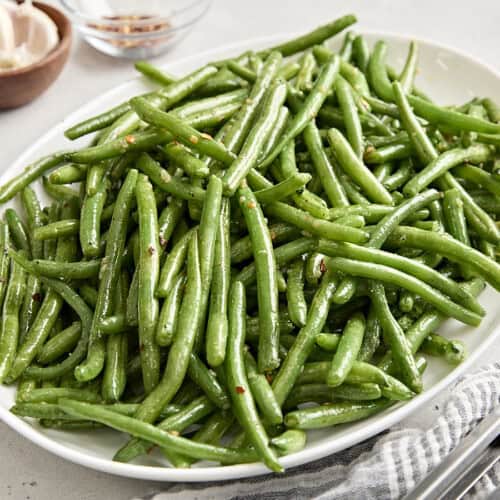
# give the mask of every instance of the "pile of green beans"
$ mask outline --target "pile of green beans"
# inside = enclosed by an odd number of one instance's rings
[[[302,36],[272,48],[209,64],[179,79],[141,61],[135,67],[159,89],[133,98],[66,130],[68,140],[92,134],[88,147],[54,153],[35,162],[0,188],[1,204],[19,196],[21,209],[7,208],[0,224],[0,383],[19,384],[13,414],[39,420],[42,426],[68,430],[110,427],[130,437],[113,459],[127,463],[157,447],[173,467],[188,467],[201,459],[225,465],[261,461],[272,471],[281,472],[280,456],[303,449],[308,431],[366,418],[422,391],[427,355],[456,366],[466,355],[463,343],[438,334],[439,325],[448,317],[477,327],[486,313],[477,298],[486,284],[500,291],[498,255],[500,203],[500,112],[493,100],[479,97],[459,107],[439,107],[415,87],[419,47],[412,41],[401,74],[387,66],[384,40],[370,49],[362,36],[348,32],[338,54],[324,43],[356,21],[355,16],[345,16]],[[43,189],[50,202],[44,207],[36,195]]]

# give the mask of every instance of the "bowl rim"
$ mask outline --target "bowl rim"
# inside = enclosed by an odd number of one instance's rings
[[[72,27],[71,22],[63,11],[53,6],[43,2],[34,1],[33,5],[41,10],[51,18],[57,26],[60,39],[56,47],[40,60],[26,66],[19,68],[0,72],[0,79],[3,78],[22,75],[40,68],[50,63],[59,57],[63,53],[69,50],[72,38]],[[62,30],[53,18],[54,13],[61,15],[62,25]]]
[[[150,18],[134,20],[134,24],[138,25],[138,26],[150,24],[152,21],[159,22],[163,21],[168,22],[172,17],[194,9],[200,6],[204,6],[203,11],[194,19],[180,26],[184,26],[195,21],[205,14],[212,2],[212,0],[192,0],[188,5],[178,9],[174,9],[169,16],[158,16]],[[103,19],[110,26],[121,26],[129,22],[128,20],[124,20],[105,18],[102,16],[98,16],[86,15],[74,7],[73,2],[66,0],[60,0],[61,4],[76,21],[93,22],[103,22]],[[167,31],[174,31],[170,27]],[[139,35],[144,35],[147,33],[142,33]],[[178,29],[181,27],[177,27],[174,29]],[[122,36],[130,36],[130,34]]]

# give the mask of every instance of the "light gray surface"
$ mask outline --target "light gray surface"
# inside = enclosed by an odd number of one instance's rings
[[[252,38],[280,33],[305,31],[328,20],[349,12],[357,13],[360,28],[389,31],[429,39],[458,48],[500,70],[498,23],[500,19],[500,3],[489,0],[475,0],[472,5],[468,2],[452,0],[352,0],[348,3],[340,0],[318,0],[306,2],[302,0],[254,0],[250,2],[223,0],[214,0],[212,7],[207,15],[194,30],[169,53],[153,61],[157,64],[166,65],[170,62],[197,52]],[[55,498],[64,498],[68,500],[124,499],[156,490],[161,485],[135,480],[129,480],[95,472],[67,462],[46,452],[16,434],[0,422],[0,499],[48,500]],[[134,71],[129,61],[114,59],[98,53],[75,36],[71,58],[59,80],[38,100],[21,109],[0,113],[0,168],[5,168],[33,141],[70,112],[112,87],[134,76]],[[412,417],[411,424],[419,425],[433,418],[437,400],[428,409]],[[490,352],[483,362],[497,361],[500,356],[500,345]]]

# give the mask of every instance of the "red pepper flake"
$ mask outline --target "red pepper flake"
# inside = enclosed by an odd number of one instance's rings
[[[42,298],[40,293],[34,293],[32,296],[32,300],[36,302],[41,302]]]
[[[235,387],[236,393],[241,394],[245,393],[245,389],[241,386],[237,386]]]
[[[135,139],[136,140],[134,136],[132,135],[127,135],[126,137],[125,135],[125,140],[128,144],[132,144],[135,143]]]
[[[320,262],[319,268],[320,268],[321,273],[325,273],[327,270],[327,268],[324,260],[323,258]]]
[[[197,144],[199,141],[198,137],[194,135],[193,135],[189,137],[189,142],[191,142],[193,144]]]
[[[250,201],[249,203],[248,201],[247,207],[251,209],[257,208],[256,207],[256,203],[254,201]]]

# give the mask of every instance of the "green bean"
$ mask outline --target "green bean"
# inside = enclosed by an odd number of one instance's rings
[[[408,140],[403,140],[403,141],[381,147],[377,149],[369,146],[365,151],[363,158],[367,164],[381,164],[400,159],[404,160],[409,158],[412,152],[410,144]]]
[[[156,290],[156,295],[159,297],[168,297],[174,281],[184,264],[188,250],[189,243],[195,231],[193,228],[183,235],[168,255],[162,267]]]
[[[393,356],[397,360],[398,366],[404,381],[408,387],[418,393],[422,390],[422,383],[418,369],[412,354],[410,345],[401,328],[390,311],[383,285],[378,282],[371,282],[370,289],[370,294],[373,306],[375,309],[387,342],[388,342],[391,348]]]
[[[185,277],[183,274],[179,274],[176,278],[169,293],[162,306],[159,317],[155,336],[157,344],[161,346],[167,346],[171,345],[175,334],[177,322],[185,284]]]
[[[358,312],[353,315],[348,321],[344,329],[330,367],[326,380],[328,386],[335,387],[341,385],[344,381],[359,353],[364,335],[365,327],[365,319],[363,314]]]
[[[255,196],[258,202],[262,204],[266,204],[281,200],[303,190],[301,189],[311,180],[312,176],[306,173],[296,173],[287,179],[272,187],[263,189],[255,192]]]
[[[31,246],[29,241],[27,228],[15,210],[9,207],[5,212],[5,217],[9,230],[12,242],[17,249],[25,252],[29,257],[31,254]]]
[[[268,227],[261,209],[250,188],[243,185],[238,191],[239,205],[246,222],[253,248],[259,310],[260,335],[259,340],[258,367],[260,372],[269,371],[279,366],[278,346],[279,342],[278,301],[278,292],[276,272],[276,262]]]
[[[225,390],[218,380],[214,373],[206,367],[206,366],[196,354],[191,353],[187,372],[190,379],[199,387],[203,390],[209,400],[213,402],[216,406],[222,409],[227,409],[231,406],[229,397]]]
[[[314,71],[316,70],[316,62],[314,56],[311,52],[306,52],[302,57],[300,63],[300,69],[297,75],[295,85],[298,90],[303,91],[308,91],[312,88]]]
[[[68,327],[57,334],[46,342],[38,354],[37,361],[42,364],[47,364],[51,363],[69,351],[71,351],[77,344],[81,336],[82,330],[80,322],[74,322]]]
[[[174,196],[188,201],[193,199],[202,201],[206,193],[203,189],[182,181],[175,177],[170,175],[165,169],[161,168],[159,163],[154,160],[148,154],[142,154],[136,164],[137,168],[149,177],[152,182],[162,190],[173,195]]]
[[[384,186],[390,191],[394,191],[400,187],[405,184],[413,177],[414,173],[411,162],[407,160],[403,160],[399,168],[393,173],[385,178],[382,182]]]
[[[304,131],[304,139],[312,160],[315,169],[320,179],[330,202],[333,207],[344,207],[350,205],[345,193],[338,181],[337,177],[323,148],[319,131],[312,120],[306,127]],[[281,158],[288,152],[288,146],[283,150]],[[289,144],[293,145],[293,141]]]
[[[31,366],[26,369],[26,375],[38,380],[53,380],[69,372],[75,368],[85,356],[87,351],[90,330],[92,322],[93,312],[85,303],[75,291],[66,284],[60,281],[46,278],[42,278],[42,282],[55,292],[60,295],[67,304],[76,312],[80,319],[81,325],[81,336],[73,352],[64,360],[57,364],[41,368],[35,366]]]
[[[340,339],[340,335],[336,334],[326,333],[321,333],[316,336],[315,340],[317,345],[322,349],[329,352],[333,352],[337,349]]]
[[[0,187],[0,203],[5,203],[47,171],[61,163],[66,159],[67,152],[64,151],[43,157],[35,162],[29,165],[18,175]]]
[[[56,239],[60,237],[78,235],[80,228],[80,219],[65,219],[58,221],[49,223],[42,226],[38,227],[33,230],[33,236],[34,240],[43,241],[51,239]]]
[[[396,285],[408,290],[422,297],[443,313],[455,318],[467,324],[474,325],[478,325],[481,319],[480,315],[455,303],[439,291],[417,278],[398,270],[387,266],[348,259],[341,257],[337,257],[332,260],[332,265],[335,265],[338,270],[352,275],[371,279],[375,279]]]
[[[57,387],[50,387],[48,388],[42,388],[34,389],[25,395],[23,402],[26,403],[58,403],[59,398],[70,398],[76,401],[85,401],[91,403],[95,403],[100,402],[100,396],[91,390]]]
[[[349,144],[340,132],[335,129],[330,129],[327,135],[331,146],[338,161],[342,168],[364,191],[372,201],[390,205],[394,204],[388,192],[377,180],[369,169],[356,156]]]
[[[286,242],[299,236],[300,232],[298,229],[293,226],[283,223],[276,223],[269,226],[269,233],[274,244]],[[252,254],[251,240],[249,236],[245,236],[231,245],[231,264],[238,264],[251,258]]]
[[[313,252],[308,255],[305,264],[305,278],[306,282],[310,285],[317,286],[318,283],[323,274],[324,270],[324,255],[318,252]]]
[[[206,154],[226,164],[231,164],[235,157],[221,144],[213,140],[210,136],[199,132],[194,128],[178,118],[172,113],[167,113],[157,109],[149,104],[144,98],[136,97],[131,100],[131,105],[142,119],[155,126],[160,127],[168,132],[164,133],[163,141],[156,142],[167,142],[168,138],[165,136],[169,132],[176,138],[182,142],[203,154]],[[137,144],[137,136],[133,144]]]
[[[257,76],[254,71],[240,64],[234,60],[230,60],[227,64],[227,68],[232,72],[243,79],[250,83],[254,83]]]
[[[85,279],[97,276],[102,261],[98,260],[73,262],[56,262],[49,260],[45,260],[39,259],[29,260],[24,257],[22,253],[10,250],[9,254],[15,261],[31,274],[38,276],[43,276],[51,278],[70,279]]]
[[[320,27],[306,34],[281,44],[274,46],[273,48],[262,51],[258,54],[262,56],[272,50],[281,52],[284,57],[287,57],[307,49],[315,45],[317,45],[334,36],[356,22],[356,17],[353,15],[346,15]]]
[[[300,238],[276,248],[274,251],[274,257],[271,258],[276,261],[276,265],[279,266],[283,265],[295,259],[305,253],[312,250],[316,245],[316,240],[309,238]],[[236,275],[235,279],[242,282],[246,286],[251,284],[257,279],[257,269],[255,261],[245,267]]]
[[[186,97],[202,85],[217,71],[213,66],[205,66],[186,76],[148,96],[146,96],[152,105],[166,109],[171,108],[172,106]],[[112,125],[99,140],[100,144],[108,142],[132,132],[140,125],[140,117],[131,108],[128,102],[129,109],[125,114],[115,121]]]
[[[258,160],[259,162],[264,159],[267,155],[276,145],[279,141],[281,136],[284,132],[286,128],[289,119],[290,113],[286,106],[282,106],[278,114],[278,116],[270,132],[260,153]]]
[[[5,299],[2,310],[2,319],[0,327],[0,382],[4,381],[15,363],[15,360],[19,337],[19,312],[25,291],[26,283],[26,274],[22,267],[13,260],[11,264],[10,278],[5,295]]]
[[[328,270],[323,277],[320,285],[315,294],[309,309],[306,325],[300,331],[296,338],[295,342],[290,349],[277,374],[273,381],[272,387],[277,399],[278,403],[282,405],[288,396],[299,375],[304,364],[314,346],[316,335],[320,333],[326,321],[328,314],[330,301],[336,287],[336,282],[332,275],[332,271]]]
[[[496,103],[491,99],[490,98],[486,98],[481,100],[481,102],[488,114],[490,120],[495,123],[499,123],[500,121],[500,109]]]
[[[164,406],[170,402],[177,392],[185,377],[189,362],[189,358],[195,341],[199,320],[200,311],[201,289],[200,263],[198,245],[198,235],[195,231],[190,239],[188,257],[186,291],[183,298],[177,325],[176,334],[168,354],[167,363],[162,379],[156,387],[146,398],[137,412],[136,418],[148,422],[153,422],[158,416]]]
[[[260,169],[264,168],[272,163],[278,156],[288,142],[302,132],[309,122],[311,117],[315,117],[327,96],[334,82],[340,66],[339,58],[336,55],[332,60],[328,62],[322,67],[313,87],[298,112],[290,122],[287,129],[279,142],[258,167]]]
[[[75,378],[80,381],[86,381],[91,380],[98,376],[104,366],[105,354],[105,348],[104,341],[100,335],[98,328],[99,323],[104,317],[108,316],[111,311],[113,293],[119,278],[119,272],[124,251],[128,220],[134,196],[138,174],[137,170],[130,169],[118,194],[106,244],[105,255],[103,261],[105,265],[101,265],[99,287],[96,306],[89,336],[89,347],[86,360],[75,369]]]
[[[454,238],[468,246],[470,246],[470,241],[467,229],[467,225],[464,212],[462,198],[461,200],[459,191],[454,189],[445,191],[442,204],[444,217],[445,217],[447,232],[451,234]],[[466,279],[471,278],[471,270],[466,266],[461,266],[462,273]]]
[[[158,445],[170,451],[202,460],[205,459],[219,461],[225,463],[237,463],[254,461],[256,457],[253,450],[235,450],[196,442],[173,434],[147,423],[108,410],[100,405],[96,405],[65,399],[59,402],[59,406],[68,413],[78,417],[100,422],[108,426]],[[146,450],[150,447],[148,443]]]
[[[127,298],[126,307],[125,321],[127,325],[132,326],[138,326],[138,290],[140,270],[139,266],[136,263],[136,267],[133,274]],[[102,324],[102,321],[99,323]]]
[[[359,229],[316,218],[310,215],[306,212],[281,202],[277,202],[272,204],[266,205],[265,209],[266,213],[312,234],[334,240],[349,241],[355,243],[363,243],[367,238],[367,233]]]
[[[283,420],[282,410],[277,402],[272,389],[265,375],[258,373],[256,363],[252,355],[247,351],[244,355],[245,367],[249,385],[252,395],[264,418],[271,424],[280,424]]]
[[[58,294],[50,290],[46,294],[37,315],[17,353],[17,354],[8,376],[8,380],[13,381],[23,374],[41,349],[56,322],[57,318],[62,307],[62,299]],[[76,256],[77,248],[75,236],[67,238],[60,238],[58,241],[55,259],[58,263],[71,260]],[[74,217],[77,207],[75,203],[68,202],[63,208],[62,217]]]
[[[106,201],[107,193],[109,186],[106,181],[102,181],[93,196],[86,196],[82,204],[80,224],[80,242],[83,255],[88,258],[93,258],[99,255],[100,251],[100,236],[101,216]]]
[[[378,385],[371,383],[361,383],[359,384],[343,384],[337,387],[331,387],[325,384],[306,384],[295,387],[285,403],[285,409],[290,409],[304,403],[311,403],[328,404],[339,400],[346,399],[350,401],[363,401],[376,400],[382,398],[382,393],[381,389]]]
[[[347,80],[354,90],[364,97],[370,95],[369,87],[364,74],[355,67],[346,61],[342,59],[340,61],[340,74]],[[313,53],[320,64],[322,64],[328,61],[333,57],[333,53],[326,47],[322,45],[316,45],[313,49]]]
[[[491,152],[488,147],[480,144],[476,144],[464,149],[452,149],[443,153],[432,161],[423,169],[419,172],[404,186],[403,191],[406,196],[414,196],[436,179],[452,168],[465,162],[478,163],[484,162],[489,159]]]
[[[498,125],[479,118],[473,117],[450,109],[438,107],[429,101],[411,94],[408,98],[409,103],[413,108],[416,114],[431,123],[448,127],[454,130],[479,132],[480,133],[500,133],[500,128]],[[385,61],[386,49],[386,45],[383,41],[378,41],[375,46],[368,69],[368,73],[371,74],[371,83],[377,95],[386,101],[392,101],[393,97],[391,84],[387,75]]]
[[[446,172],[437,182],[439,188],[443,191],[449,189],[457,189],[459,192],[464,204],[464,211],[470,226],[483,238],[495,244],[500,241],[500,232],[492,219],[485,211],[480,208],[469,194],[450,172]]]
[[[86,178],[88,166],[73,163],[69,163],[63,165],[50,173],[48,177],[48,181],[52,184],[69,184],[84,181]]]
[[[417,72],[418,52],[418,45],[414,40],[410,44],[408,54],[402,71],[399,77],[400,82],[402,91],[406,94],[410,93],[413,87],[415,78]]]
[[[307,303],[304,296],[304,262],[300,259],[298,259],[289,266],[287,274],[287,290],[286,292],[288,312],[291,320],[296,326],[301,327],[305,326],[307,318]]]
[[[229,323],[228,350],[225,363],[227,383],[233,404],[233,409],[237,419],[245,431],[249,439],[266,465],[277,473],[283,469],[277,461],[275,454],[269,446],[269,438],[258,414],[245,371],[243,356],[245,333],[245,289],[241,282],[236,281],[231,285],[229,305]]]
[[[207,177],[209,173],[209,169],[205,165],[203,161],[194,156],[190,150],[183,145],[174,141],[161,148],[161,150],[170,161],[184,170],[189,176],[198,177]]]
[[[214,255],[214,265],[210,295],[210,303],[206,329],[206,349],[207,361],[210,366],[215,367],[219,366],[224,362],[226,351],[228,328],[227,305],[230,281],[230,241],[229,237],[230,213],[230,204],[228,200],[222,200],[222,203],[215,244]]]
[[[146,393],[150,393],[158,383],[160,374],[160,364],[159,347],[155,341],[155,333],[159,312],[159,306],[155,294],[158,281],[160,264],[159,259],[159,248],[157,210],[151,184],[145,175],[140,174],[137,180],[135,191],[139,215],[140,266],[141,272],[139,276],[138,311],[139,336],[144,386]]]
[[[159,129],[150,129],[127,135],[99,145],[89,147],[69,154],[68,157],[73,162],[86,164],[95,163],[117,157],[129,152],[138,152],[147,151],[152,149],[159,144],[163,144],[169,142],[172,136],[167,130]],[[92,190],[92,195],[100,182],[102,175],[100,175],[99,182],[96,181],[96,186]],[[90,168],[88,176],[91,170]]]
[[[80,193],[75,190],[64,185],[59,185],[50,183],[46,177],[42,177],[42,183],[45,191],[49,196],[55,200],[72,201],[76,201],[80,202]]]
[[[423,164],[427,164],[435,155],[435,151],[434,146],[416,117],[404,93],[402,86],[397,80],[392,83],[394,98],[398,107],[401,121],[409,136],[410,142],[420,160]]]
[[[464,345],[461,341],[455,340],[449,340],[437,334],[431,334],[421,343],[420,351],[426,354],[433,356],[444,357],[447,362],[454,365],[460,364],[466,358],[466,350]]]
[[[119,401],[125,389],[127,382],[127,375],[128,349],[129,345],[128,338],[128,332],[122,331],[109,337],[106,344],[106,362],[103,375],[101,391],[103,399],[107,401]],[[127,271],[122,271],[115,289],[113,305],[115,315],[125,318],[126,309],[126,301],[129,289],[129,279]]]
[[[19,339],[21,344],[39,310],[41,299],[41,285],[40,280],[37,276],[29,275],[26,282],[26,287],[24,300],[20,312]],[[22,191],[22,201],[26,214],[29,238],[33,258],[43,258],[43,242],[39,241],[35,241],[33,234],[34,230],[43,225],[45,218],[36,195],[32,189],[28,187]]]
[[[279,115],[283,103],[286,96],[286,90],[285,85],[281,83],[273,84],[267,91],[262,103],[261,114],[254,124],[243,144],[237,158],[226,171],[223,178],[226,194],[231,195],[235,192],[242,180],[247,174],[257,163],[261,150],[265,143]]]
[[[358,356],[358,360],[362,362],[369,362],[372,358],[380,344],[381,336],[381,326],[376,313],[375,309],[372,305],[369,309],[366,322],[366,326],[362,344]]]
[[[388,239],[389,246],[406,246],[434,252],[442,255],[451,260],[460,264],[466,264],[470,267],[480,276],[496,289],[500,289],[500,266],[480,252],[444,234],[426,231],[419,229],[406,226],[395,229],[393,233]]]
[[[479,185],[488,191],[497,196],[500,194],[500,181],[496,180],[491,174],[478,167],[467,165],[461,165],[453,168],[453,174],[461,178]]]
[[[362,129],[357,110],[354,100],[353,93],[349,84],[342,77],[338,77],[336,84],[336,93],[343,116],[348,140],[356,156],[361,158],[364,150]]]
[[[192,440],[195,442],[210,444],[215,445],[219,444],[220,440],[233,424],[234,422],[234,417],[226,412],[214,412],[205,422],[196,433],[192,436]],[[190,466],[190,465],[197,460],[189,457],[182,457],[177,460],[176,467],[186,468]]]
[[[356,63],[360,70],[364,73],[366,72],[366,68],[369,60],[370,55],[368,46],[366,41],[362,35],[357,35],[353,41],[353,56]]]
[[[382,398],[380,401],[366,402],[339,402],[295,411],[288,413],[285,417],[285,425],[288,427],[302,429],[317,429],[354,421],[364,418],[379,412],[387,408],[392,403]]]
[[[185,211],[185,204],[183,200],[175,198],[173,198],[169,204],[165,207],[158,218],[159,234],[159,238],[160,244],[163,249],[166,247],[171,237],[175,227],[182,217]]]
[[[9,230],[7,224],[0,220],[0,307],[3,306],[5,296],[8,285],[10,259],[8,251],[10,244]]]
[[[160,85],[167,86],[176,81],[177,79],[173,76],[163,71],[152,65],[146,61],[136,61],[134,64],[135,69],[142,74],[156,83],[159,83]]]
[[[392,213],[385,216],[377,225],[374,232],[371,235],[367,245],[373,248],[380,248],[384,243],[387,238],[398,225],[407,217],[414,212],[423,208],[431,202],[440,198],[441,195],[436,190],[430,189],[400,204]]]

